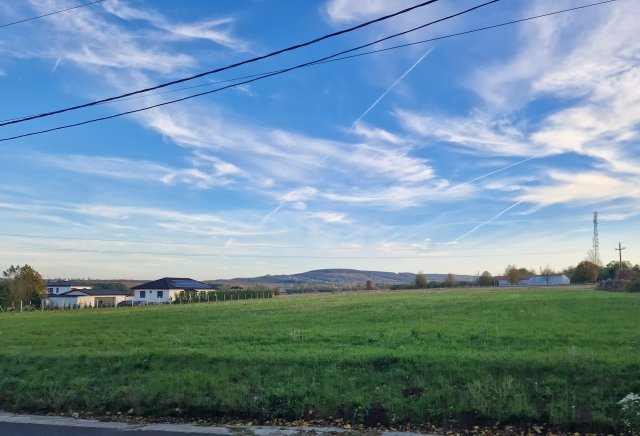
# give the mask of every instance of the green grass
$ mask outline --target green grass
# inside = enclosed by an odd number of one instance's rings
[[[211,418],[284,419],[343,418],[351,422],[438,423],[455,421],[459,424],[507,422],[543,422],[565,428],[617,429],[619,425],[619,400],[630,392],[640,392],[640,295],[577,290],[453,291],[443,292],[419,292],[292,297],[220,303],[57,312],[5,314],[0,317],[0,409],[15,411],[66,413],[76,411],[104,414],[133,409],[135,414],[156,417],[178,416]]]

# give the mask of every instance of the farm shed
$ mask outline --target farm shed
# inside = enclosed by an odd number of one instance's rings
[[[544,275],[525,275],[521,276],[517,285],[518,286],[543,286],[550,285],[548,286],[569,285],[571,280],[566,276],[561,274],[550,275],[548,283]],[[505,276],[494,277],[500,287],[511,286],[517,286],[511,284]]]
[[[548,284],[546,278],[541,275],[536,275],[532,277],[529,281],[529,286],[535,286],[558,285],[570,285],[570,279],[566,275],[562,274],[555,274],[550,276],[549,275],[549,279]]]

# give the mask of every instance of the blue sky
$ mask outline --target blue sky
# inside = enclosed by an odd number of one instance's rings
[[[205,279],[289,273],[336,267],[394,271],[472,274],[485,270],[498,275],[508,263],[535,269],[548,264],[558,269],[581,262],[591,247],[592,213],[599,211],[601,256],[605,263],[618,257],[614,249],[622,240],[625,258],[640,263],[640,151],[638,147],[640,111],[640,40],[636,24],[640,3],[622,1],[507,27],[306,68],[173,105],[81,127],[0,143],[0,266],[30,263],[47,277],[144,278],[183,276]],[[102,3],[0,29],[0,119],[8,119],[124,93],[247,59],[402,9],[418,1],[351,0],[295,1],[107,0]],[[474,6],[479,1],[444,0],[410,13],[300,50],[176,86],[210,85],[194,89],[149,95],[0,129],[2,138],[142,107],[212,88],[210,83],[283,68],[345,50]],[[535,2],[504,0],[485,8],[375,46],[379,49],[580,5],[587,1],[539,0]],[[80,4],[63,0],[8,0],[0,3],[0,24]]]

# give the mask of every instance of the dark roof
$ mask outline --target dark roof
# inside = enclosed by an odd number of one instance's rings
[[[533,277],[535,276],[533,275],[520,275],[518,279],[518,281],[529,280]],[[501,276],[493,277],[494,279],[501,280],[507,280],[508,282],[508,279],[505,275]]]
[[[131,289],[143,290],[146,289],[160,289],[158,290],[167,289],[211,289],[211,286],[205,283],[194,280],[190,278],[178,278],[166,277],[161,279],[145,283],[132,287]]]
[[[543,275],[523,275],[519,277],[519,281],[524,280],[530,280],[531,278],[538,277],[546,277]],[[497,277],[493,277],[493,279],[504,280],[508,280],[506,276],[495,276]],[[548,276],[551,277],[561,277],[565,275],[563,274],[552,274]]]
[[[73,289],[70,291],[68,291],[62,294],[49,294],[48,297],[58,297],[71,296],[67,294],[75,292],[80,292],[90,296],[128,296],[130,292],[122,290],[107,290],[85,289]]]
[[[91,284],[74,281],[60,281],[58,282],[51,282],[47,283],[47,287],[64,287],[83,286],[92,286]]]

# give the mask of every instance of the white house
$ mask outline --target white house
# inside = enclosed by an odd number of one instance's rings
[[[47,284],[47,292],[48,296],[55,295],[60,295],[68,292],[72,290],[81,289],[92,289],[92,286],[85,283],[74,282],[68,281],[62,282],[52,282]]]
[[[128,291],[116,290],[73,289],[62,294],[49,294],[46,304],[52,307],[112,307],[125,300],[129,294]]]
[[[208,291],[215,290],[211,285],[188,278],[176,278],[166,277],[161,279],[141,284],[131,288],[134,292],[133,300],[137,302],[143,302],[155,304],[162,303],[169,303],[175,300],[181,292],[191,292]]]
[[[523,275],[520,277],[517,285],[511,284],[505,276],[500,276],[493,278],[498,281],[498,286],[502,287],[509,286],[543,286],[550,285],[548,286],[569,285],[571,280],[563,274],[555,274],[550,276],[548,283],[546,277],[542,275]]]

